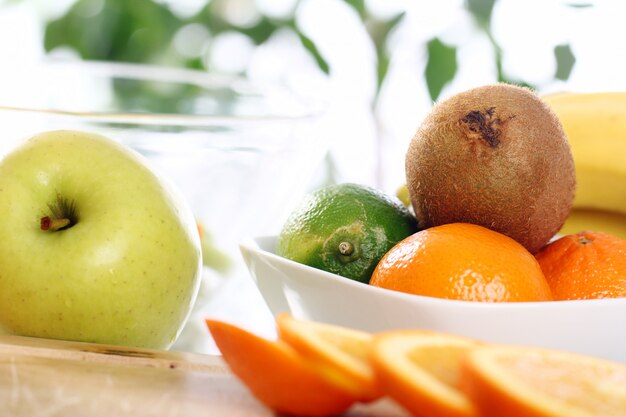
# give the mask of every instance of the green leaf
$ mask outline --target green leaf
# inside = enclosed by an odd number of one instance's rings
[[[214,12],[215,4],[218,2],[210,1],[193,16],[189,18],[187,23],[195,23],[203,25],[207,27],[213,35],[218,35],[226,31],[234,30],[234,27],[223,19],[220,14]]]
[[[568,79],[571,74],[573,68],[576,61],[576,59],[573,53],[569,44],[563,44],[561,45],[557,45],[554,49],[554,53],[556,61],[556,69],[555,78],[564,81]]]
[[[205,70],[205,67],[203,61],[201,57],[196,57],[194,58],[186,59],[184,67],[191,69],[200,70]]]
[[[489,28],[492,14],[493,10],[496,0],[466,0],[465,5],[467,9],[472,15],[478,24],[485,28]]]
[[[151,62],[160,57],[170,44],[174,34],[184,23],[165,6],[149,0],[104,0],[102,10],[95,14],[87,13],[91,9],[90,0],[78,0],[63,17],[48,23],[45,30],[44,45],[46,52],[60,46],[68,46],[74,49],[85,59],[136,62]]]
[[[280,25],[280,23],[275,22],[271,20],[264,16],[258,23],[251,27],[233,27],[232,29],[242,33],[250,37],[255,44],[255,45],[259,45],[267,41]]]
[[[390,63],[390,57],[386,54],[382,53],[378,54],[377,73],[377,93],[382,87],[382,85],[386,76],[387,75]]]
[[[379,91],[386,76],[389,68],[390,58],[386,49],[386,43],[390,33],[403,19],[406,13],[402,11],[388,20],[380,22],[370,26],[370,36],[374,44],[377,56],[377,91]]]
[[[187,23],[198,23],[208,28],[213,35],[218,35],[225,32],[232,31],[241,33],[248,36],[252,40],[255,45],[259,45],[267,41],[275,31],[279,28],[291,25],[290,21],[279,21],[263,16],[252,26],[241,26],[235,25],[223,18],[221,13],[217,9],[223,6],[218,2],[214,1],[210,1],[195,15],[189,19]]]
[[[593,3],[583,3],[585,2],[577,3],[573,2],[569,2],[567,3],[563,3],[568,7],[581,9],[586,8],[590,8],[594,6]]]
[[[458,67],[457,60],[456,47],[446,45],[437,38],[433,38],[427,43],[428,55],[428,59],[425,71],[425,76],[430,96],[433,101],[436,101],[445,85],[451,81],[456,74]]]
[[[321,54],[318,49],[314,42],[300,31],[296,29],[296,32],[301,42],[304,47],[311,55],[315,60],[318,66],[327,76],[330,72],[330,67],[328,63]]]
[[[366,19],[367,14],[367,10],[365,4],[365,0],[344,0],[345,4],[346,3],[354,9],[358,13],[362,20]]]

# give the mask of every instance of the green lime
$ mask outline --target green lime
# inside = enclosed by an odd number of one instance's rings
[[[362,282],[368,283],[374,269],[382,256],[401,240],[418,231],[416,219],[400,201],[377,190],[363,185],[345,183],[325,187],[309,194],[299,206],[289,216],[278,238],[277,254],[291,260]]]

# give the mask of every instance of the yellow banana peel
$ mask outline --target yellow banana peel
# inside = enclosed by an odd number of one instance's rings
[[[626,214],[599,210],[590,209],[574,208],[570,213],[565,223],[558,234],[563,235],[575,234],[584,230],[604,232],[626,239]]]
[[[396,196],[406,207],[410,208],[411,206],[411,202],[408,190],[406,184],[402,184],[396,191]]]
[[[542,97],[558,116],[564,128],[571,147],[575,164],[577,183],[574,208],[597,209],[626,214],[626,92],[603,92],[601,93],[563,93],[548,95]]]

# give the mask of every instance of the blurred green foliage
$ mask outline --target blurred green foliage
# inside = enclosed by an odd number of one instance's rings
[[[94,0],[78,0],[64,16],[47,24],[45,32],[44,45],[46,52],[60,46],[67,46],[73,48],[85,59],[132,62],[154,62],[163,52],[165,46],[170,44],[174,34],[183,24],[168,8],[151,0],[107,0],[102,2],[102,9],[94,12]]]
[[[211,0],[194,15],[187,17],[179,17],[164,3],[147,0],[77,0],[64,16],[48,23],[45,30],[45,48],[48,52],[60,46],[72,47],[83,59],[166,64],[172,64],[190,68],[211,70],[206,62],[197,57],[184,57],[174,51],[171,42],[178,30],[192,23],[203,25],[213,37],[225,32],[233,31],[244,34],[256,45],[264,44],[277,30],[287,29],[293,31],[321,70],[328,75],[333,69],[311,38],[301,31],[294,16],[300,2],[296,3],[293,14],[280,19],[262,16],[251,25],[238,25],[224,18],[220,10],[226,0]],[[358,15],[367,31],[376,52],[377,64],[377,93],[372,104],[374,106],[388,72],[391,57],[387,45],[389,37],[404,17],[404,12],[383,20],[370,13],[364,0],[344,0]],[[436,101],[443,89],[456,75],[459,64],[457,60],[457,45],[448,45],[435,37],[426,43],[427,54],[424,75],[432,101]],[[513,79],[503,70],[501,49],[491,31],[492,14],[496,0],[466,0],[464,4],[477,26],[488,38],[493,48],[498,80],[520,85],[529,85],[526,81]],[[566,80],[575,64],[575,58],[568,44],[556,46],[554,53],[556,68],[555,79]],[[586,4],[572,4],[571,7],[586,7]],[[101,9],[94,13],[94,5],[101,5]]]
[[[567,43],[562,45],[557,45],[554,49],[554,53],[557,64],[555,78],[561,80],[567,80],[570,75],[575,63],[575,57],[570,47]]]
[[[428,56],[429,58],[425,70],[425,76],[430,96],[435,101],[447,83],[453,79],[457,71],[458,66],[456,53],[457,51],[455,47],[444,44],[439,38],[432,38],[427,45]]]

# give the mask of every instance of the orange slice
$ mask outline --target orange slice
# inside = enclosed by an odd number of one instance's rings
[[[285,313],[277,316],[277,322],[279,337],[291,346],[301,355],[316,365],[318,369],[350,391],[361,401],[366,402],[372,401],[381,397],[382,393],[377,383],[374,371],[368,360],[368,354],[374,337],[369,333],[333,325],[305,320],[297,319]]]
[[[282,341],[271,341],[255,335],[241,328],[221,321],[207,320],[206,322],[216,344],[232,372],[247,386],[256,398],[268,407],[280,413],[303,416],[328,416],[338,414],[348,409],[355,401],[354,396],[338,384],[321,373],[311,364],[297,354],[295,350]]]
[[[481,348],[470,352],[464,362],[462,369],[462,378],[464,387],[484,416],[531,417],[626,417],[626,364],[612,362],[577,354],[532,348],[494,346]]]
[[[384,392],[408,410],[415,416],[432,417],[475,417],[478,411],[459,387],[461,358],[469,351],[480,344],[470,339],[432,332],[415,330],[385,332],[375,336],[371,356],[371,360]]]

